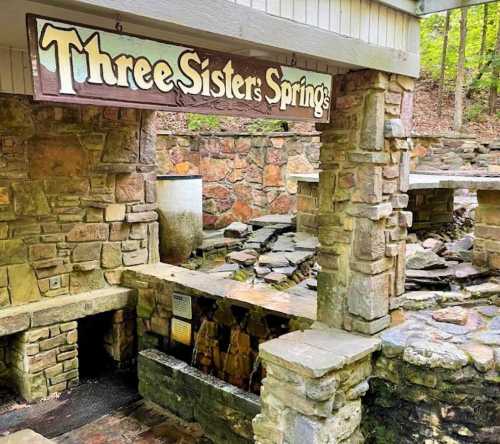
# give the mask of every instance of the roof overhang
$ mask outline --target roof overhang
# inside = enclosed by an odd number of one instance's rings
[[[455,9],[479,5],[481,4],[492,3],[499,0],[419,0],[417,8],[417,15],[424,15],[432,13],[445,11]]]
[[[157,28],[167,27],[169,31],[177,30],[181,33],[194,33],[205,41],[209,50],[211,40],[218,41],[239,42],[248,50],[277,52],[290,55],[294,54],[352,69],[368,68],[416,77],[419,75],[419,56],[417,51],[411,52],[393,49],[372,44],[279,17],[257,10],[232,3],[225,0],[164,0],[160,1],[142,0],[127,1],[113,0],[35,0],[36,2],[98,15]],[[403,8],[411,8],[411,4],[415,4],[414,0],[383,0],[387,4],[394,3]]]

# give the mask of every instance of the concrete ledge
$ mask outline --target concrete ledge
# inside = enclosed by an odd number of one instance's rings
[[[24,305],[0,310],[0,337],[16,333],[32,328],[44,326],[59,322],[66,322],[96,314],[126,308],[133,308],[136,304],[136,290],[120,287],[113,287],[74,295],[62,296]]]
[[[217,443],[251,444],[253,440],[252,420],[261,410],[259,397],[229,384],[213,376],[208,375],[180,360],[156,350],[150,349],[139,353],[138,363],[139,383],[139,392],[145,398],[167,409],[187,421],[195,421],[200,423],[208,437]]]
[[[319,378],[330,372],[341,368],[362,359],[380,348],[380,342],[378,338],[361,336],[336,329],[311,329],[303,331],[296,331],[264,343],[260,347],[260,355],[263,360],[294,371],[306,377]]]
[[[483,177],[469,176],[447,175],[415,174],[410,174],[410,190],[427,189],[433,188],[456,189],[485,190],[500,190],[500,177]]]
[[[500,176],[493,176],[489,177],[485,176],[449,175],[440,173],[432,174],[421,174],[411,173],[409,176],[409,190],[430,189],[436,189],[440,188],[449,189],[491,190],[500,190]],[[319,173],[309,173],[307,174],[292,174],[288,175],[288,179],[300,182],[306,182],[319,183]]]
[[[231,280],[214,277],[206,273],[194,271],[163,263],[157,263],[130,267],[124,271],[122,277],[122,285],[137,289],[138,281],[146,282],[152,278],[168,282],[174,284],[174,291],[195,297],[200,296],[214,299],[223,298],[230,300],[234,305],[245,307],[261,307],[270,312],[289,317],[297,317],[312,320],[316,320],[316,298],[298,296],[275,290],[263,285],[252,285]]]

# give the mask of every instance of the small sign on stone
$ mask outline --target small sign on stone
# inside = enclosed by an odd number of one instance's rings
[[[174,293],[172,297],[173,315],[186,319],[192,319],[192,302],[190,296]]]
[[[172,318],[171,329],[171,339],[187,346],[191,346],[191,324],[176,318]]]

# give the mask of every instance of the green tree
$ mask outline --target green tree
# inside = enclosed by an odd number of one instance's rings
[[[467,33],[465,41],[464,66],[464,74],[465,106],[469,105],[484,112],[488,109],[488,96],[496,102],[494,95],[498,93],[498,71],[500,67],[499,55],[496,49],[498,37],[498,23],[500,11],[500,2],[469,7],[467,17]],[[434,80],[438,86],[442,83],[441,94],[443,95],[456,90],[456,84],[460,39],[460,31],[461,9],[432,14],[424,17],[421,23],[421,55],[422,77]],[[448,33],[446,24],[447,16],[449,20]],[[447,42],[443,41],[447,35]]]

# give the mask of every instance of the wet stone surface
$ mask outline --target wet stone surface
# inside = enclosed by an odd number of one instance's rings
[[[494,312],[498,313],[499,309],[495,306],[484,306],[480,305],[476,307],[462,307],[458,306],[434,310],[425,310],[405,313],[405,322],[384,332],[380,336],[382,340],[382,353],[388,357],[400,356],[405,361],[418,366],[433,368],[460,368],[470,364],[475,366],[479,371],[486,371],[500,367],[500,361],[491,360],[487,366],[480,362],[476,366],[477,350],[484,350],[485,345],[490,351],[482,352],[494,357],[494,348],[500,345],[500,316],[490,317]]]
[[[299,287],[295,293],[306,294],[316,297],[315,292],[317,284],[312,285],[320,269],[316,261],[316,252],[319,245],[317,237],[308,233],[294,232],[295,227],[288,217],[270,215],[253,220],[248,224],[234,222],[224,229],[205,233],[204,247],[198,252],[198,256],[193,258],[182,266],[187,268],[199,270],[224,279],[231,279],[254,284],[272,285],[277,289],[293,293],[293,289],[306,279],[312,284],[300,287],[313,291],[302,291]]]

